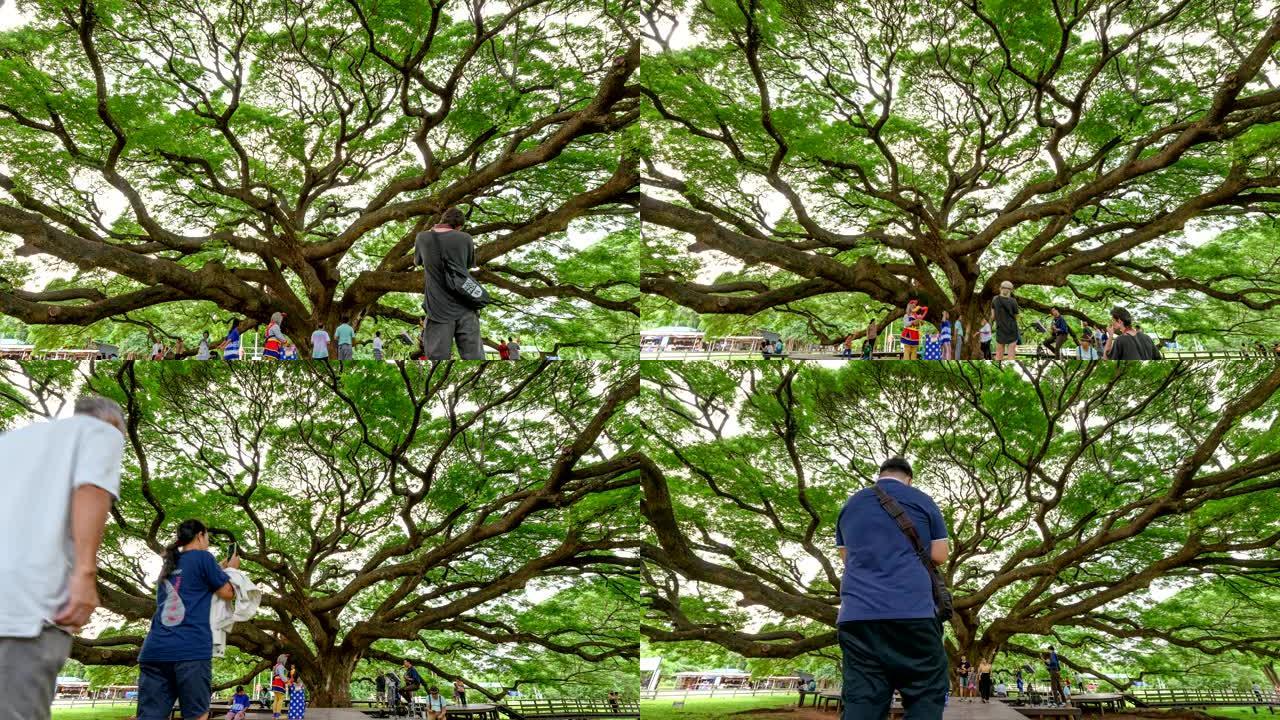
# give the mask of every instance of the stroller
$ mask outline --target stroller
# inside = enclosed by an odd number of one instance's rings
[[[393,674],[387,674],[385,703],[388,714],[382,716],[395,718],[406,717],[412,718],[417,717],[412,695],[408,700],[407,705],[405,699],[399,695],[400,684],[398,677]]]

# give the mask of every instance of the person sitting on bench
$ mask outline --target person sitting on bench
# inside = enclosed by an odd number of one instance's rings
[[[447,708],[444,698],[440,695],[438,687],[432,685],[429,689],[426,707],[426,720],[446,720],[447,714]]]

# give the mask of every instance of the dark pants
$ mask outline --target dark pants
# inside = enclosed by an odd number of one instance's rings
[[[990,673],[981,673],[978,684],[980,693],[982,700],[986,701],[990,699],[992,695],[993,685]]]
[[[992,344],[990,340],[986,340],[981,342],[981,346],[983,358],[988,361],[992,359]]]
[[[906,620],[863,621],[842,623],[838,635],[842,653],[843,698],[844,706],[842,720],[883,720],[887,717],[895,688],[902,695],[905,720],[940,720],[943,713],[948,685],[947,660],[942,643],[942,630],[936,618]]]
[[[1053,702],[1062,703],[1066,702],[1062,687],[1061,675],[1059,670],[1050,670],[1051,684],[1051,697]]]
[[[209,711],[212,679],[211,659],[169,662],[140,662],[139,669],[137,716],[138,720],[169,720],[175,699],[179,704],[183,718],[196,718]]]
[[[452,354],[452,346],[456,340],[459,357],[464,360],[484,360],[478,313],[468,312],[456,320],[444,321],[428,320],[424,331],[424,351],[428,360],[435,361],[449,360]]]
[[[399,695],[407,700],[407,699],[411,698],[416,691],[421,688],[420,684],[411,683],[401,687],[398,691]]]
[[[1054,353],[1055,357],[1060,357],[1061,348],[1069,336],[1063,334],[1059,334],[1047,339],[1043,343],[1044,347],[1048,349]]]

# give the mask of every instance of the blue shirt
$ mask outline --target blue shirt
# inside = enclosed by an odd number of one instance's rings
[[[224,359],[239,359],[240,341],[241,335],[238,329],[232,328],[228,333],[226,337],[227,343],[224,349]]]
[[[866,488],[853,493],[842,509],[837,520],[836,543],[848,552],[841,585],[841,601],[837,622],[929,618],[936,617],[930,578],[910,542],[893,519],[880,504],[874,489]],[[904,483],[890,479],[880,479],[878,484],[900,504],[914,524],[927,552],[931,541],[948,537],[945,524],[939,508],[927,494]]]
[[[1046,663],[1047,669],[1054,671],[1060,670],[1060,663],[1056,652],[1051,652]]]
[[[406,668],[405,674],[406,684],[415,683],[422,686],[424,682],[422,677],[415,667]]]
[[[238,693],[233,696],[232,703],[230,708],[233,712],[246,709],[249,707],[250,699],[248,695],[243,693]]]
[[[1069,334],[1066,319],[1060,315],[1053,319],[1053,323],[1054,333],[1057,335],[1065,335]]]
[[[176,568],[168,577],[162,580],[157,591],[157,607],[139,656],[139,662],[168,662],[211,659],[213,646],[212,632],[209,620],[211,600],[214,592],[226,584],[230,579],[207,550],[190,550],[180,553]]]

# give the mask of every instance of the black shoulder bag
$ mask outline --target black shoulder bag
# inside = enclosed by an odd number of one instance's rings
[[[466,268],[458,268],[446,260],[439,242],[439,237],[435,230],[429,232],[442,265],[442,274],[445,286],[462,304],[472,310],[479,311],[489,304],[491,299],[485,288],[472,278]]]
[[[953,603],[952,596],[925,550],[924,546],[913,522],[896,500],[876,484],[874,488],[885,511],[892,517],[911,543],[917,555],[930,577],[937,618],[941,622],[951,621],[953,613]]]

